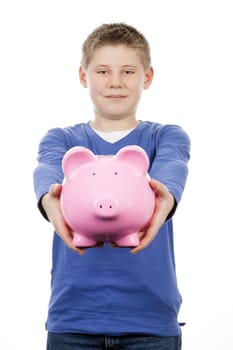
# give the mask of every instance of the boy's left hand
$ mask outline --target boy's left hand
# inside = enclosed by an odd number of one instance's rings
[[[143,232],[139,232],[140,241],[139,245],[131,250],[131,253],[134,254],[142,250],[148,246],[153,240],[156,236],[159,230],[164,223],[169,214],[174,206],[175,202],[173,195],[169,192],[167,187],[159,181],[152,179],[150,182],[151,187],[155,191],[156,199],[156,204],[154,213],[149,223]]]

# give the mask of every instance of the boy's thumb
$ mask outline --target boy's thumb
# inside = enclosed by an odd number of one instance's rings
[[[50,187],[50,191],[49,191],[53,196],[58,197],[59,197],[62,189],[62,185],[60,184],[52,184]]]

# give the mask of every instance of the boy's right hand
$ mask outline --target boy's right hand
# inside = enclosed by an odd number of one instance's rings
[[[72,238],[73,240],[72,231],[66,223],[62,214],[60,204],[60,196],[62,188],[62,184],[52,184],[48,193],[45,194],[42,199],[42,206],[46,213],[49,220],[53,225],[56,232],[69,248],[81,255],[85,255],[85,249],[81,248],[78,248],[73,245]]]

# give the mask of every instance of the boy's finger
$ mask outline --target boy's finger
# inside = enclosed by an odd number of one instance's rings
[[[143,238],[140,240],[140,244],[136,247],[131,250],[131,253],[134,254],[144,249],[145,248],[152,242],[156,235],[156,228],[153,226],[152,226],[148,228],[147,232],[142,235]]]

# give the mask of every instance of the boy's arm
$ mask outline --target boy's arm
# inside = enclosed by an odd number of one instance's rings
[[[156,236],[159,230],[164,223],[168,218],[174,211],[175,206],[176,208],[176,203],[173,195],[169,192],[167,187],[162,183],[152,179],[150,183],[152,188],[156,194],[156,204],[155,211],[150,221],[145,230],[139,233],[140,243],[137,247],[132,249],[130,253],[134,254],[147,247],[153,240]]]
[[[190,140],[187,134],[178,126],[165,126],[162,130],[157,141],[156,150],[156,154],[150,170],[151,179],[151,186],[155,192],[156,198],[156,204],[155,211],[149,224],[145,230],[140,233],[140,242],[139,246],[131,250],[132,253],[136,253],[149,245],[155,237],[164,223],[172,217],[181,198],[185,185],[188,173],[188,169],[187,164],[190,157]]]
[[[72,233],[66,223],[61,212],[60,205],[60,194],[62,186],[63,177],[64,177],[61,166],[63,157],[67,149],[65,137],[61,129],[51,129],[44,137],[39,144],[38,161],[38,165],[34,171],[33,177],[34,183],[34,188],[38,202],[38,207],[42,215],[52,223],[55,231],[66,244],[70,248],[80,254],[84,254],[84,250],[75,248],[72,243]]]

